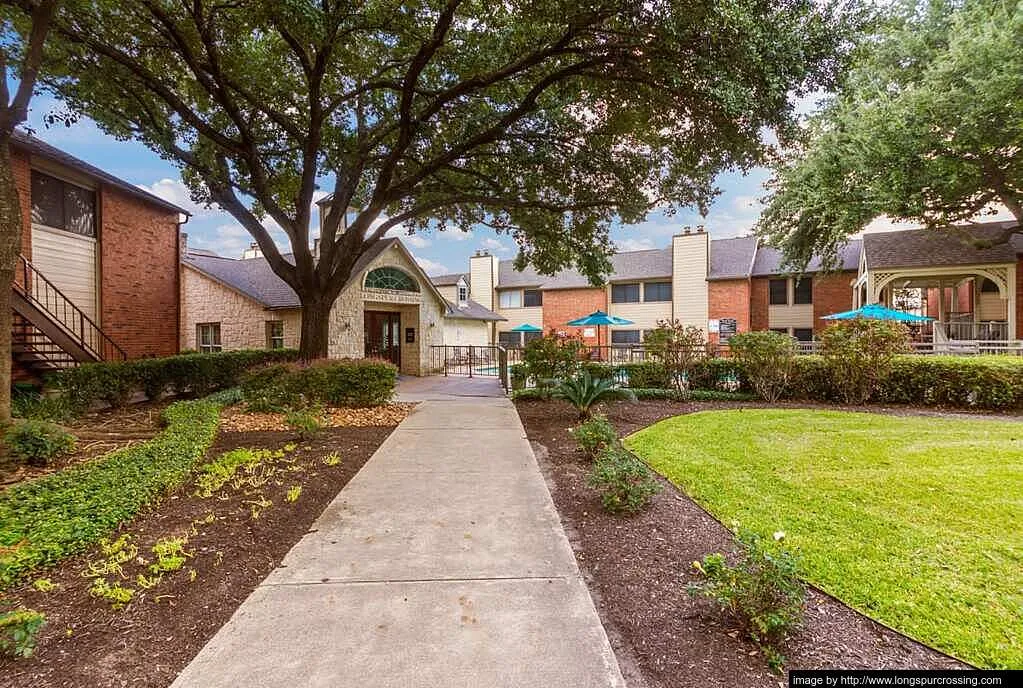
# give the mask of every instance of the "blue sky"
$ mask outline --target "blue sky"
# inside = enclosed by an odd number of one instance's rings
[[[44,115],[52,109],[54,100],[41,96],[34,99],[28,123],[37,137],[69,153],[149,191],[190,211],[193,215],[184,229],[188,234],[190,246],[213,250],[225,256],[238,258],[251,241],[250,236],[230,215],[218,209],[201,208],[191,201],[176,166],[164,160],[141,144],[130,141],[120,141],[103,133],[92,121],[85,119],[69,127],[47,128],[42,121]],[[748,175],[723,174],[717,182],[722,192],[705,219],[692,211],[683,211],[670,218],[655,212],[643,224],[614,227],[612,236],[622,250],[667,247],[672,235],[686,225],[704,224],[714,237],[730,237],[749,233],[761,211],[757,199],[763,195],[763,183],[768,177],[768,170],[756,169]],[[453,232],[435,233],[403,238],[428,273],[438,274],[468,270],[468,257],[477,249],[487,249],[503,258],[513,258],[515,253],[514,240],[481,227],[470,233]]]

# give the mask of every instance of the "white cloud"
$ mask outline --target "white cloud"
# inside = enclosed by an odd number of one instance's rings
[[[495,237],[487,237],[481,240],[481,247],[499,253],[508,253],[511,249]]]
[[[651,239],[647,238],[628,238],[626,239],[616,240],[614,243],[619,251],[636,251],[652,249],[656,247]]]
[[[923,227],[922,223],[897,220],[882,214],[870,222],[857,236],[868,233],[899,231],[918,229]],[[1011,221],[1015,219],[1011,212],[1004,205],[995,203],[988,206],[980,213],[974,216],[971,220],[978,223],[983,222]]]
[[[184,209],[196,217],[211,216],[221,214],[228,215],[216,205],[207,208],[193,201],[188,188],[180,179],[163,178],[150,185],[139,184],[138,187]]]
[[[446,265],[421,256],[412,255],[416,261],[423,269],[427,274],[432,276],[450,273],[451,271]]]
[[[465,241],[470,240],[474,237],[474,233],[471,231],[466,232],[458,229],[449,229],[445,231],[438,231],[436,235],[438,237],[455,241]]]

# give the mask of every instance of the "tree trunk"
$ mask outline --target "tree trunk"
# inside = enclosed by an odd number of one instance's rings
[[[299,294],[302,306],[301,336],[299,350],[301,360],[310,361],[327,357],[328,353],[330,314],[333,304],[333,300],[327,299],[319,295],[315,296],[304,296]]]
[[[17,261],[21,246],[22,230],[21,206],[13,174],[8,139],[0,139],[0,423],[9,422],[11,415],[12,358],[11,347],[12,322],[11,301],[11,292]]]

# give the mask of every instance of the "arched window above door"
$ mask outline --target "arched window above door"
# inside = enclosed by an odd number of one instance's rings
[[[397,268],[385,266],[373,270],[368,273],[365,280],[365,288],[371,288],[386,289],[403,291],[420,292],[419,286],[415,279],[403,271]]]

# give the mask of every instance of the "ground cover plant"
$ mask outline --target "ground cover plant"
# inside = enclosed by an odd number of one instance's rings
[[[887,416],[876,414],[811,410],[748,409],[689,414],[663,421],[629,436],[625,444],[723,522],[737,521],[759,532],[782,530],[801,554],[807,579],[855,608],[922,641],[981,667],[1023,667],[1023,628],[1019,623],[1019,610],[1023,605],[1023,549],[1017,535],[1023,531],[1023,510],[1019,510],[1019,495],[1023,489],[1023,424],[1007,421]]]
[[[195,462],[203,455],[215,436],[219,411],[232,398],[222,394],[204,400],[174,403],[165,412],[167,428],[153,440],[113,452],[104,458],[14,486],[0,494],[0,589],[11,585],[35,569],[54,564],[62,558],[86,549],[185,479]]]

